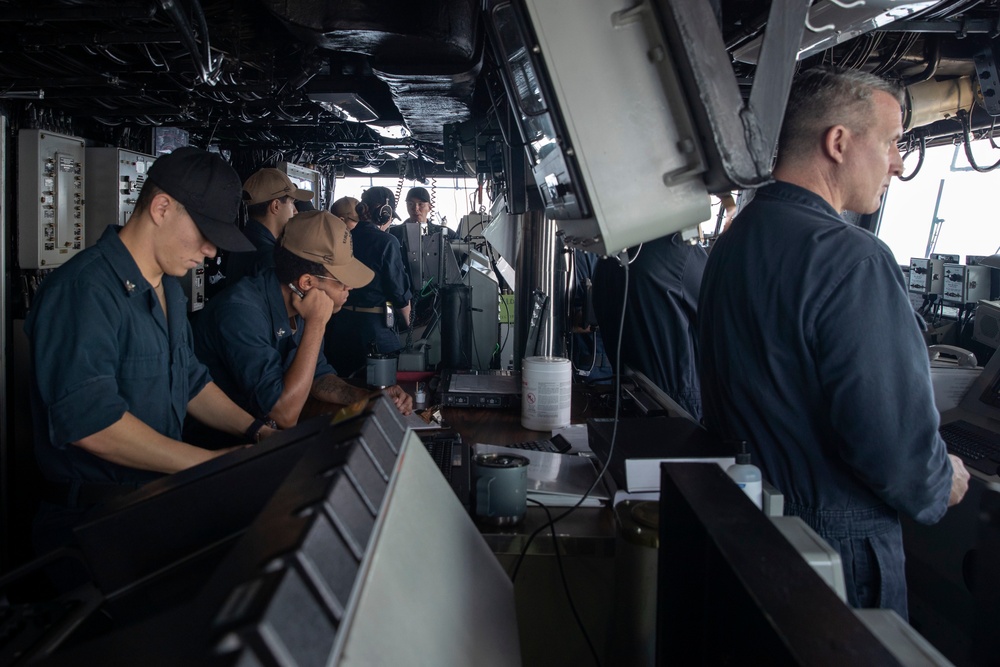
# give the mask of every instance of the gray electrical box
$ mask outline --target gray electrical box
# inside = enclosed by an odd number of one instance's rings
[[[935,294],[942,295],[944,284],[943,274],[944,262],[938,259],[920,258],[911,258],[910,262],[909,283],[909,291],[926,295]]]
[[[1000,302],[983,300],[978,303],[975,314],[973,333],[973,339],[990,347],[995,348],[1000,347]]]
[[[153,156],[115,147],[94,147],[86,149],[86,155],[88,176],[86,184],[87,213],[86,228],[86,246],[94,245],[109,224],[124,225],[133,213],[136,201],[149,169],[155,160]]]
[[[311,202],[316,209],[326,210],[327,202],[322,202],[322,181],[320,172],[310,168],[287,162],[279,162],[277,168],[286,174],[289,178],[298,188],[312,191],[314,195]]]
[[[491,221],[490,215],[485,213],[475,213],[473,212],[466,215],[461,218],[457,232],[458,237],[462,239],[466,239],[472,234],[482,236],[486,227]]]
[[[960,255],[956,254],[935,253],[931,253],[930,258],[940,260],[946,264],[959,264],[961,260],[960,259]]]
[[[85,144],[82,139],[35,129],[22,129],[18,136],[18,259],[21,269],[45,269],[59,266],[83,249],[85,213],[84,204]]]
[[[943,298],[945,301],[964,304],[977,302],[991,297],[991,269],[985,266],[954,264],[944,264]]]

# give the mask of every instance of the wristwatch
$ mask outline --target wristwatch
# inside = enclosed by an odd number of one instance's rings
[[[265,426],[273,429],[277,429],[277,424],[271,419],[266,417],[262,418],[254,418],[254,420],[244,433],[245,438],[250,442],[256,443],[260,443],[260,430]]]

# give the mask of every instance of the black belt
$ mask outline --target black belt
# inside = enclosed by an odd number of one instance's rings
[[[347,306],[343,306],[342,309],[354,312],[366,313],[371,314],[381,314],[385,312],[385,307],[367,307]]]
[[[44,482],[42,489],[42,500],[70,508],[89,506],[105,503],[115,498],[123,496],[141,487],[140,483],[108,484],[74,481],[72,482]]]

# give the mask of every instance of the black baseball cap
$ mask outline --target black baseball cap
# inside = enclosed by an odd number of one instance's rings
[[[393,217],[398,220],[400,219],[399,215],[395,212],[396,206],[395,197],[393,193],[389,188],[381,186],[374,186],[363,192],[361,200],[369,207],[373,214],[377,213],[377,210],[388,203],[393,212]]]
[[[427,189],[420,187],[413,187],[408,191],[405,200],[416,199],[425,202],[430,202],[430,197]]]
[[[243,189],[239,177],[233,168],[219,155],[193,147],[184,147],[162,156],[158,157],[148,172],[148,180],[182,204],[206,239],[219,248],[235,252],[255,251],[255,247],[237,227],[236,222]]]

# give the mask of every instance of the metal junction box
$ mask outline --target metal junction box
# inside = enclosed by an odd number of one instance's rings
[[[153,156],[114,147],[95,147],[86,149],[88,176],[86,186],[87,207],[86,246],[94,245],[109,224],[124,225],[132,214],[139,194],[149,169],[155,160]]]
[[[21,269],[47,269],[59,266],[83,249],[85,213],[84,204],[85,144],[82,139],[35,129],[23,129],[18,134],[18,260]]]
[[[964,304],[977,302],[991,297],[991,268],[983,266],[971,266],[959,264],[945,264],[943,270],[944,274],[943,289],[943,301]]]
[[[943,274],[944,264],[942,260],[925,258],[911,258],[910,263],[909,281],[908,285],[909,291],[927,295],[933,294],[942,295],[944,285]]]

